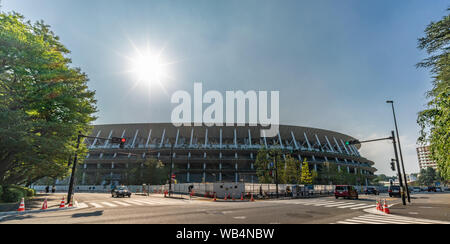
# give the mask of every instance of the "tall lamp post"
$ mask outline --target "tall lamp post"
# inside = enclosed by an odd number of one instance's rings
[[[398,146],[400,157],[400,158],[402,169],[404,179],[408,202],[410,203],[411,202],[410,198],[410,194],[408,186],[407,179],[405,171],[404,163],[402,153],[400,139],[396,118],[394,106],[394,102],[391,100],[389,100],[385,102],[388,103],[390,103],[392,107],[393,114],[395,127],[396,131]]]

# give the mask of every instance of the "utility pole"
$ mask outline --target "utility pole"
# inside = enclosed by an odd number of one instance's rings
[[[392,137],[394,149],[396,161],[398,174],[400,187],[400,194],[401,192],[402,201],[403,205],[406,205],[404,190],[403,185],[403,181],[400,169],[398,154],[397,149],[395,137],[394,131],[392,131]]]
[[[75,174],[77,165],[78,155],[78,151],[80,146],[81,140],[81,138],[88,138],[95,139],[110,140],[115,144],[120,144],[120,148],[123,149],[126,142],[126,138],[117,138],[119,137],[108,138],[94,137],[83,135],[80,130],[77,139],[77,143],[76,150],[74,158],[70,180],[69,185],[69,187],[67,199],[67,203],[70,203],[72,199],[73,193],[74,195],[74,189],[73,191],[75,180]]]
[[[279,154],[275,153],[274,159],[275,169],[276,185],[276,195],[278,199],[279,197],[279,190],[278,181],[279,183],[278,174],[278,168],[277,155]]]
[[[81,131],[79,131],[79,134],[77,138],[77,143],[76,150],[73,163],[71,175],[69,186],[68,194],[67,198],[67,202],[70,203],[72,199],[74,184],[75,173],[77,165],[78,154],[78,150],[80,145],[81,139],[83,136],[81,133]]]
[[[398,146],[400,157],[402,168],[404,178],[405,182],[405,186],[407,195],[407,198],[409,203],[411,202],[410,198],[410,194],[405,171],[404,164],[401,147],[400,138],[399,134],[398,129],[395,112],[394,106],[394,102],[392,101],[387,101],[388,104],[389,102],[392,106],[393,115],[397,138]]]
[[[370,142],[385,140],[392,140],[393,142],[395,157],[397,159],[395,159],[397,166],[399,181],[400,187],[400,191],[402,198],[403,205],[407,205],[406,204],[403,185],[403,180],[400,169],[399,160],[397,149],[396,141],[394,131],[391,131],[392,136],[391,137],[376,139],[363,141],[355,140],[348,141],[344,144],[348,145],[352,145]]]
[[[173,151],[174,147],[173,143],[171,143],[170,160],[170,166],[169,183],[169,197],[171,196],[172,186],[172,176],[173,160]]]

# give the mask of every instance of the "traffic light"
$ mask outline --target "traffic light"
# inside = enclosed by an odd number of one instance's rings
[[[120,148],[123,149],[124,147],[125,142],[126,144],[126,138],[122,138],[115,137],[111,138],[111,142],[114,144],[120,144]]]
[[[395,159],[391,159],[391,164],[390,162],[392,171],[395,171],[395,164],[396,160]]]

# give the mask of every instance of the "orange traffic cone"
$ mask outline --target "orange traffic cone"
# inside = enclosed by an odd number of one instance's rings
[[[65,202],[64,197],[63,197],[60,204],[60,208],[65,208]]]
[[[232,195],[232,201],[235,201],[234,194],[230,194]]]
[[[378,199],[376,201],[376,210],[379,211],[380,209],[380,207]]]
[[[383,212],[387,214],[390,214],[389,206],[387,204],[385,199],[384,201]]]
[[[42,206],[41,210],[46,210],[48,207],[47,199],[46,197]]]
[[[17,211],[20,212],[21,212],[25,211],[25,207],[24,198],[22,198],[21,202]]]
[[[72,197],[70,202],[68,206],[69,207],[73,207],[74,197]]]
[[[241,199],[239,200],[243,201],[244,199],[243,193],[241,193]]]
[[[228,194],[225,194],[224,200],[226,201],[228,198]]]
[[[255,201],[253,197],[253,194],[251,194],[251,198],[250,201],[254,202]]]

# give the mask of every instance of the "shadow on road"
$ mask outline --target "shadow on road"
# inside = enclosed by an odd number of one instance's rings
[[[99,216],[103,215],[103,210],[101,211],[97,211],[89,213],[81,213],[73,214],[72,217],[73,218],[91,217]]]

